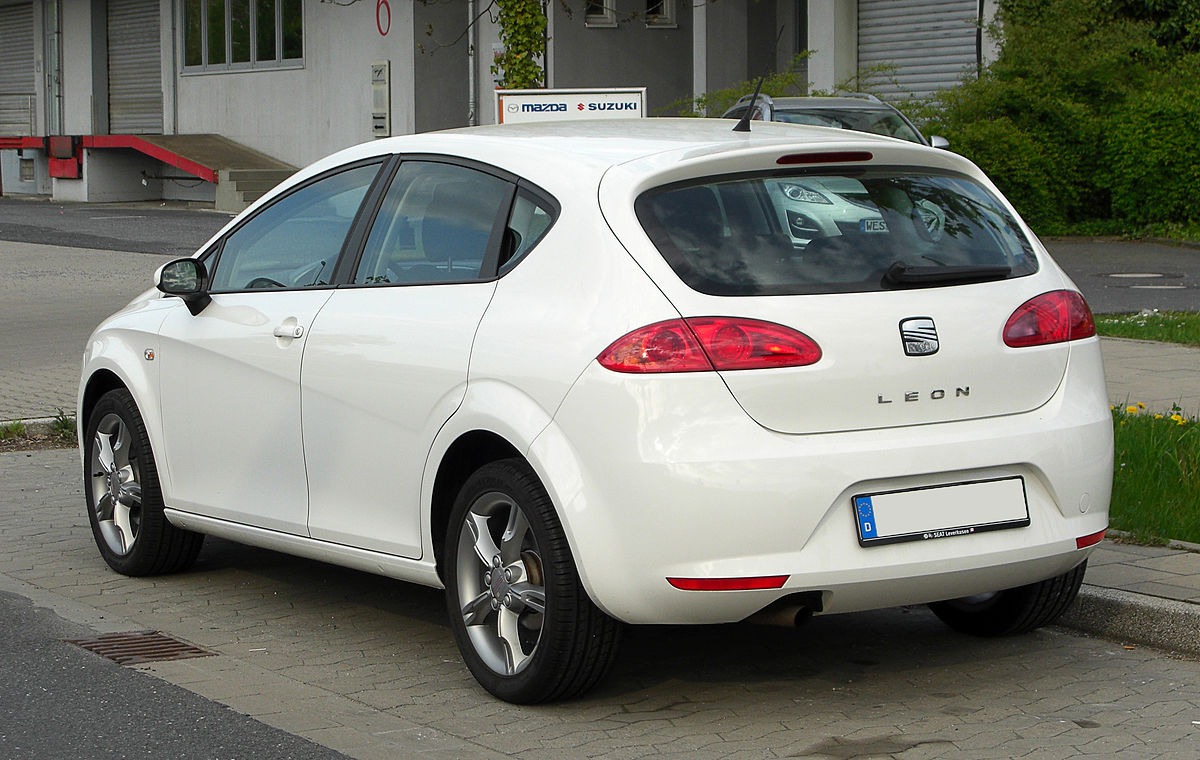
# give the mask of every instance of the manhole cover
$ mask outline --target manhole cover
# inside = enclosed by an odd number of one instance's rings
[[[212,656],[216,653],[202,649],[154,631],[105,634],[94,638],[64,640],[123,665],[175,660],[199,657]]]

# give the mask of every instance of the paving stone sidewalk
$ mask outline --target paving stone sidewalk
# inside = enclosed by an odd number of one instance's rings
[[[1166,656],[1152,648],[1069,634],[1053,627],[1009,639],[985,639],[954,634],[922,606],[815,618],[797,629],[747,625],[630,627],[613,674],[585,699],[563,704],[522,707],[497,702],[477,687],[455,650],[440,592],[212,538],[191,572],[132,579],[109,571],[97,553],[84,512],[75,450],[0,453],[0,592],[16,593],[98,632],[158,630],[216,652],[218,656],[133,666],[269,724],[362,760],[393,758],[496,760],[507,757],[614,760],[648,757],[774,759],[783,757],[1060,760],[1119,756],[1123,760],[1195,760],[1200,734],[1200,662]],[[1154,560],[1132,551],[1124,561],[1139,566]]]

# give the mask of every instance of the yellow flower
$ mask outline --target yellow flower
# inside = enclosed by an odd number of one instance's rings
[[[1142,402],[1137,402],[1136,406],[1140,409],[1144,410],[1147,406]]]
[[[1115,410],[1115,405],[1111,405],[1110,403],[1110,411]]]
[[[1154,419],[1163,419],[1165,415],[1157,413],[1155,414],[1154,415]]]
[[[1125,411],[1129,414],[1136,414],[1138,411],[1138,406],[1131,405],[1126,407]]]
[[[1169,419],[1178,423],[1179,424],[1183,424],[1183,418],[1180,414],[1176,413],[1171,415]]]

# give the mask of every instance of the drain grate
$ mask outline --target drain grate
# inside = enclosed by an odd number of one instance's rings
[[[64,640],[123,665],[175,660],[199,657],[212,656],[216,654],[170,637],[156,631],[105,634],[93,638],[79,639]]]

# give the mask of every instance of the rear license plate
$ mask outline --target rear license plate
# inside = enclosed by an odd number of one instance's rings
[[[859,544],[865,547],[899,542],[936,539],[1026,526],[1030,524],[1027,499],[1022,476],[1012,476],[1004,478],[856,495],[852,498],[858,529]]]

